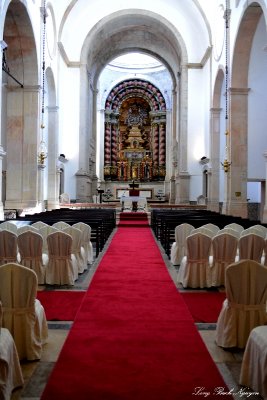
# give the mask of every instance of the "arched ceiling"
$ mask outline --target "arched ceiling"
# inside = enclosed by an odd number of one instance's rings
[[[132,10],[130,18],[128,12],[122,11],[101,20],[88,35],[85,41],[84,46],[82,51],[81,62],[88,65],[94,84],[96,84],[99,75],[104,67],[113,59],[117,56],[131,52],[141,51],[155,57],[159,60],[167,67],[175,82],[182,62],[186,62],[187,56],[182,38],[178,39],[175,35],[176,29],[167,25],[166,21],[160,20],[160,17],[152,13],[149,15],[141,10]]]
[[[260,18],[263,12],[262,8],[257,2],[253,2],[245,11],[242,20],[240,24],[235,43],[233,56],[232,75],[232,86],[238,88],[247,88],[248,82],[248,76],[249,60],[253,38]]]
[[[120,55],[135,51],[143,52],[155,57],[167,67],[173,78],[174,88],[181,64],[201,62],[208,48],[211,44],[210,35],[210,28],[197,0],[148,0],[135,0],[135,2],[125,2],[122,7],[121,1],[117,0],[110,2],[103,0],[93,0],[89,2],[84,0],[73,0],[69,4],[64,13],[60,27],[58,40],[70,62],[87,64],[94,86],[101,71],[109,61]]]
[[[3,37],[8,46],[6,52],[7,63],[11,74],[23,85],[38,85],[38,72],[36,48],[31,22],[25,6],[20,1],[12,1],[7,10],[4,27]],[[10,76],[8,79],[10,85],[14,86],[18,85]]]

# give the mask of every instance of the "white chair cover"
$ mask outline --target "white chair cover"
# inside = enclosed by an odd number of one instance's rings
[[[258,392],[262,397],[263,399],[267,399],[267,326],[258,326],[252,330],[250,334],[248,339],[243,357],[241,369],[239,384],[251,388],[254,392]]]
[[[34,227],[31,225],[24,225],[19,227],[18,227],[17,231],[17,235],[19,235],[25,232],[30,231],[38,233],[38,229]]]
[[[93,263],[93,248],[91,240],[91,226],[83,222],[79,222],[72,225],[74,227],[81,230],[82,232],[82,247],[84,248],[85,254],[85,259],[86,263],[91,264]]]
[[[192,230],[191,234],[200,233],[201,233],[212,238],[214,235],[215,237],[215,233],[209,229],[205,227],[201,227],[203,226],[196,228],[193,230]]]
[[[40,221],[35,221],[37,222],[34,222],[31,226],[37,229],[38,231],[42,228],[47,226],[49,225],[44,222]]]
[[[144,212],[146,212],[147,205],[147,201],[146,198],[140,198],[137,202],[137,211]]]
[[[220,229],[217,225],[210,223],[208,223],[201,226],[204,228],[206,228],[211,231],[215,234],[217,234],[220,230]]]
[[[24,383],[17,350],[12,336],[8,329],[2,327],[0,338],[0,400],[10,400],[12,392],[15,388],[22,387]]]
[[[16,347],[13,338],[8,329],[2,327],[2,305],[0,301],[0,399],[5,400],[10,400],[12,391],[16,388],[23,386],[23,382],[24,383],[21,369]]]
[[[18,257],[17,235],[11,231],[5,230],[0,230],[0,265],[2,265],[11,262],[16,262],[18,261],[17,257]]]
[[[209,255],[211,244],[211,238],[205,234],[199,233],[194,233],[187,237],[187,256],[183,257],[178,273],[178,283],[182,283],[183,287],[199,288],[210,287],[211,285],[211,269],[209,261]]]
[[[248,234],[240,237],[239,242],[239,260],[248,259],[250,259],[256,261],[260,263],[262,260],[263,252],[265,244],[265,242],[264,238],[256,234],[252,233]]]
[[[172,245],[171,250],[171,254],[170,258],[173,265],[180,265],[181,261],[181,260],[186,254],[186,240],[187,238],[195,228],[191,224],[185,223],[176,226],[175,231],[175,241]]]
[[[132,211],[132,201],[128,200],[124,200],[123,203],[123,211]]]
[[[59,230],[63,230],[63,229],[68,227],[71,225],[63,221],[59,221],[55,223],[52,226],[57,229]]]
[[[261,231],[262,234],[266,236],[263,237],[266,237],[267,233],[267,228],[264,226],[259,224],[255,224],[254,226],[253,224],[253,228],[257,229],[257,230]]]
[[[221,233],[221,231],[217,235],[213,237],[212,242],[213,255],[212,258],[212,286],[220,286],[225,284],[225,270],[227,266],[237,261],[237,256],[238,238],[230,234],[226,233]]]
[[[239,225],[241,224],[233,223],[232,223],[225,225],[224,229],[225,228],[230,228],[240,233],[241,235],[241,233],[244,229],[243,226]]]
[[[61,231],[56,232],[52,233],[47,236],[48,250],[48,263],[46,267],[46,283],[53,285],[74,285],[74,281],[78,278],[78,271],[76,266],[72,263],[71,255],[72,237],[66,233]]]
[[[249,335],[252,329],[257,326],[267,324],[266,304],[267,298],[267,268],[253,260],[244,260],[236,263],[232,264],[226,268],[225,283],[226,295],[226,299],[223,303],[221,311],[218,318],[216,332],[216,341],[218,345],[227,348],[235,347],[244,348],[246,344]]]
[[[51,226],[48,225],[41,228],[40,228],[39,232],[41,235],[43,239],[43,248],[42,250],[43,254],[48,254],[47,237],[50,233],[53,233],[58,231],[60,230],[52,226]]]
[[[262,230],[255,226],[252,226],[248,228],[243,230],[241,233],[241,237],[251,233],[255,234],[264,238],[264,240],[266,236],[266,232]]]
[[[221,229],[218,233],[227,233],[233,236],[234,236],[239,239],[241,235],[242,234],[238,231],[231,228],[225,228]]]
[[[38,284],[45,284],[45,265],[46,261],[44,255],[44,260],[42,252],[43,244],[43,239],[41,235],[32,230],[28,230],[18,235],[18,245],[20,256],[20,264],[35,271],[37,275],[38,280]]]
[[[16,263],[11,263],[0,266],[0,297],[3,307],[3,327],[7,328],[13,336],[16,346],[18,354],[20,359],[35,360],[41,358],[42,349],[42,345],[47,341],[48,333],[47,323],[44,309],[40,302],[36,297],[38,284],[36,273],[32,270]]]
[[[0,229],[5,230],[11,231],[12,232],[16,234],[17,232],[17,225],[14,223],[9,221],[5,221],[0,224]]]
[[[78,273],[83,273],[86,268],[87,270],[87,263],[85,259],[85,254],[84,250],[82,246],[82,231],[72,226],[65,228],[62,231],[68,234],[72,237],[72,244],[71,248],[72,258],[73,264],[76,264],[78,271]]]

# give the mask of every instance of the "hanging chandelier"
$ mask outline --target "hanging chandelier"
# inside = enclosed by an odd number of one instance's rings
[[[45,160],[47,157],[47,148],[44,139],[44,131],[45,127],[44,120],[44,112],[45,106],[44,108],[45,98],[45,50],[46,28],[46,0],[44,0],[43,5],[43,7],[41,7],[41,12],[43,20],[42,44],[42,76],[41,109],[41,121],[40,125],[41,131],[41,140],[39,145],[38,154],[38,160],[39,164],[44,165]]]
[[[229,0],[226,0],[226,7],[224,16],[225,20],[225,158],[223,162],[221,162],[221,164],[225,173],[228,173],[230,170],[231,163],[229,159],[229,149],[228,145],[229,139],[229,111],[228,92],[229,70],[228,64],[229,40],[229,25],[230,13],[231,11],[228,5]]]

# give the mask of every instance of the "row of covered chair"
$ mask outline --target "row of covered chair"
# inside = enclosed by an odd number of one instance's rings
[[[51,226],[60,221],[67,223],[72,226],[79,222],[83,222],[91,227],[91,241],[94,245],[96,258],[102,250],[111,233],[116,226],[116,210],[113,208],[85,208],[79,209],[81,208],[63,208],[27,215],[27,214],[23,217],[19,217],[11,221],[18,225],[21,224],[31,224],[35,222],[43,222]]]
[[[39,284],[66,284],[73,285],[79,274],[83,272],[87,267],[87,263],[92,263],[92,246],[90,242],[90,228],[87,224],[80,223],[76,225],[78,227],[70,226],[62,222],[58,222],[54,227],[40,223],[38,231],[36,226],[28,225],[18,229],[18,236],[13,232],[4,230],[0,230],[0,264],[4,264],[8,262],[19,262],[23,265],[34,270],[38,277]]]
[[[247,228],[258,223],[258,221],[253,221],[246,218],[235,217],[208,210],[201,210],[194,208],[194,209],[186,207],[177,209],[151,209],[151,226],[154,231],[156,237],[160,242],[168,257],[170,258],[171,247],[173,242],[175,241],[175,227],[183,223],[188,223],[192,225],[196,228],[200,227],[205,224],[211,223],[218,226],[221,230],[226,225],[233,223],[240,225],[246,229]]]
[[[185,287],[200,288],[225,285],[225,268],[230,264],[236,261],[244,259],[251,259],[258,262],[267,263],[267,258],[262,256],[263,252],[267,250],[267,241],[258,235],[252,234],[243,235],[240,239],[233,235],[228,233],[219,233],[213,237],[211,237],[204,233],[198,232],[188,236],[186,240],[187,255],[182,258],[178,274],[178,282]]]
[[[267,398],[267,313],[266,305],[267,301],[267,268],[255,261],[251,260],[243,260],[232,264],[227,267],[225,273],[225,282],[226,298],[223,303],[216,325],[216,334],[215,338],[217,345],[226,349],[245,349],[240,372],[239,383],[247,388],[250,388],[261,395],[264,399]]]
[[[267,228],[261,225],[255,225],[245,229],[239,224],[233,223],[227,225],[221,229],[216,225],[211,223],[205,224],[200,227],[196,228],[192,225],[187,223],[182,223],[184,224],[177,225],[175,229],[175,241],[172,245],[171,250],[171,262],[175,265],[179,265],[183,256],[186,255],[186,240],[189,235],[193,233],[201,232],[207,235],[212,237],[220,233],[227,233],[231,234],[239,239],[239,238],[248,234],[255,234],[262,237],[266,240],[267,232]]]
[[[37,276],[34,271],[19,264],[15,263],[10,263],[0,266],[0,300],[2,304],[3,315],[2,316],[2,326],[10,331],[14,340],[18,354],[20,360],[35,360],[40,359],[42,351],[42,346],[47,342],[48,336],[48,330],[46,317],[44,309],[40,301],[36,298],[38,286]]]
[[[0,230],[7,230],[19,235],[24,232],[29,230],[34,231],[41,234],[43,238],[43,252],[47,254],[47,246],[46,239],[48,234],[56,231],[57,230],[61,230],[72,227],[80,230],[81,232],[80,238],[81,244],[85,251],[88,263],[92,265],[93,259],[93,248],[91,240],[91,227],[87,224],[83,222],[78,222],[72,225],[70,225],[63,221],[59,221],[55,223],[51,226],[41,221],[37,221],[29,225],[24,225],[17,227],[16,224],[9,221],[6,221],[0,224]],[[70,231],[71,233],[74,231]]]
[[[204,287],[224,285],[224,270],[226,266],[235,261],[243,259],[252,259],[259,262],[266,263],[267,259],[265,256],[267,245],[267,240],[263,238],[263,234],[259,235],[260,229],[256,231],[256,227],[238,233],[230,227],[226,227],[221,230],[213,224],[208,224],[196,229],[190,224],[183,224],[176,227],[176,241],[173,245],[171,262],[175,265],[181,264],[179,272],[179,281],[185,286],[195,285],[192,287]],[[188,278],[191,274],[191,279]],[[205,236],[204,239],[201,235]]]

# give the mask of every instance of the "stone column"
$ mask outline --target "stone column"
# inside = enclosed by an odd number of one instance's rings
[[[226,214],[247,218],[247,139],[247,126],[248,104],[248,89],[244,88],[230,88],[230,121],[229,144],[229,155],[231,163],[229,172],[225,174],[227,178],[226,180],[227,190],[225,202],[223,209]]]
[[[48,133],[49,137],[48,142],[48,156],[47,160],[48,172],[48,184],[47,193],[48,197],[47,202],[47,210],[59,209],[59,186],[57,174],[58,155],[58,106],[54,107],[47,107],[48,113]]]
[[[264,206],[263,210],[262,223],[267,223],[267,183],[266,185],[267,179],[267,149],[263,154],[263,155],[265,158],[265,193]]]
[[[38,211],[40,212],[45,211],[44,196],[44,170],[46,166],[44,164],[40,164],[39,162],[38,167]]]
[[[38,146],[37,142],[39,127],[38,109],[39,105],[39,96],[40,86],[30,86],[22,88],[7,87],[7,129],[6,133],[7,141],[7,176],[6,199],[5,207],[11,209],[33,209],[37,206],[38,200],[37,196],[38,178],[37,154]]]
[[[2,160],[6,153],[3,149],[1,145],[0,148],[0,220],[4,220],[4,208],[2,200],[3,193],[2,192]]]
[[[211,130],[211,149],[210,162],[211,168],[209,171],[208,179],[209,181],[208,205],[208,209],[212,211],[219,212],[219,194],[220,172],[220,166],[221,168],[220,159],[220,120],[221,108],[212,108],[210,116],[211,120],[210,122]]]
[[[177,158],[178,162],[178,172],[176,178],[176,203],[189,203],[189,186],[190,176],[188,172],[187,147],[188,129],[187,130],[188,120],[188,68],[187,63],[181,66],[178,83],[179,85],[178,91],[179,97],[179,119],[177,118],[178,122],[179,130],[177,138],[178,144],[178,154]]]

